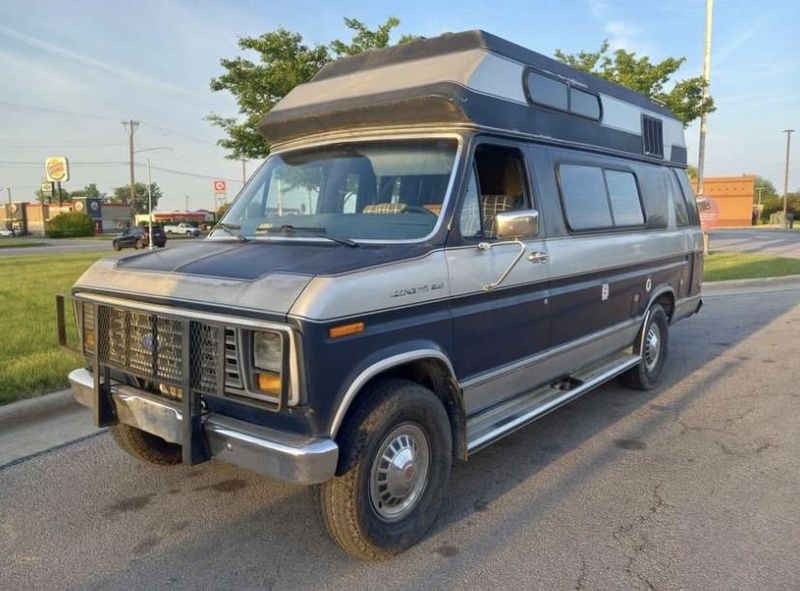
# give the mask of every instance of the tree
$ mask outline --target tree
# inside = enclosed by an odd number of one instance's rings
[[[779,194],[774,185],[770,180],[762,176],[757,175],[755,180],[756,194],[758,194],[758,187],[762,188],[762,199],[768,197],[777,197]]]
[[[136,182],[134,186],[134,208],[136,213],[145,215],[148,211],[148,197],[147,184]],[[113,188],[113,192],[109,200],[110,203],[124,204],[129,204],[129,185]],[[156,183],[151,183],[152,199],[152,207],[156,210],[159,199],[162,197],[162,192]]]
[[[218,141],[218,145],[228,150],[228,159],[260,159],[269,154],[269,145],[256,129],[257,123],[296,85],[309,81],[321,68],[335,57],[353,55],[364,51],[389,46],[392,30],[399,25],[399,19],[391,17],[374,31],[356,19],[345,18],[345,24],[354,34],[349,44],[336,39],[329,45],[305,45],[302,35],[281,28],[257,37],[240,37],[238,44],[241,50],[255,52],[259,61],[253,61],[243,56],[219,61],[225,73],[211,80],[210,89],[215,92],[227,90],[236,98],[240,117],[226,117],[213,113],[206,120],[225,131],[227,137]],[[399,42],[408,42],[413,37],[403,36]]]
[[[665,90],[671,78],[684,62],[686,58],[669,58],[657,63],[652,63],[648,57],[638,57],[635,52],[618,49],[611,54],[607,39],[595,53],[582,51],[576,54],[568,54],[556,49],[556,58],[562,62],[633,90],[664,104],[686,125],[703,114],[713,112],[715,108],[712,98],[703,99],[703,91],[706,85],[702,75],[675,81],[669,91]]]
[[[57,188],[54,183],[52,195],[48,194],[44,194],[40,188],[35,191],[34,194],[36,200],[42,203],[58,203],[59,197],[59,193]],[[71,194],[67,190],[62,187],[61,192],[62,200],[66,201],[70,199]]]
[[[107,194],[100,192],[95,183],[90,183],[82,189],[75,190],[71,194],[71,199],[80,198],[87,198],[100,199],[104,200],[107,198]]]

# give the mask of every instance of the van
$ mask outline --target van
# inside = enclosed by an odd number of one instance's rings
[[[412,546],[426,534],[445,498],[451,466],[614,377],[637,390],[657,387],[667,359],[670,326],[700,310],[703,252],[698,212],[687,178],[683,126],[666,108],[640,95],[478,30],[360,54],[326,65],[311,82],[295,87],[258,125],[272,151],[207,239],[165,250],[97,262],[77,281],[70,295],[74,309],[58,301],[61,341],[66,340],[65,310],[75,309],[85,366],[69,375],[77,400],[92,409],[96,425],[109,427],[118,445],[142,461],[165,465],[202,463],[212,457],[279,479],[311,486],[325,529],[341,548],[360,559],[383,559]]]

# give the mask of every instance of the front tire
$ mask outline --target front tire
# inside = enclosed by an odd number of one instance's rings
[[[113,438],[120,448],[137,459],[144,462],[159,465],[174,465],[181,462],[181,446],[165,441],[159,437],[123,423],[119,423],[110,429]]]
[[[647,322],[637,336],[635,347],[635,352],[642,357],[641,363],[621,375],[621,382],[627,387],[639,390],[650,390],[658,385],[664,366],[668,352],[669,337],[668,328],[668,318],[662,306],[655,303],[650,310],[650,314]]]
[[[323,525],[334,542],[354,557],[366,560],[382,560],[409,548],[422,538],[434,522],[446,493],[452,457],[452,440],[449,419],[442,404],[432,391],[414,382],[393,379],[380,382],[364,393],[344,424],[339,438],[340,448],[339,475],[314,488],[314,495]]]

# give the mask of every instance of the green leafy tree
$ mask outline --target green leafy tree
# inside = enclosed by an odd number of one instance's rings
[[[63,238],[68,237],[91,236],[94,234],[94,223],[89,216],[84,213],[72,211],[59,214],[47,222],[45,232],[47,237],[52,238]]]
[[[58,203],[59,198],[59,194],[58,189],[54,187],[52,194],[46,194],[42,192],[41,188],[37,189],[34,194],[36,200],[42,203]],[[63,201],[69,200],[72,194],[62,187],[61,192]]]
[[[210,81],[211,91],[228,91],[236,98],[240,117],[226,117],[213,113],[208,116],[207,120],[224,131],[227,137],[218,141],[219,145],[227,150],[229,159],[262,159],[270,152],[268,144],[256,129],[257,123],[296,85],[309,81],[323,66],[334,58],[357,54],[363,51],[389,46],[392,30],[398,26],[400,21],[393,16],[373,31],[357,19],[345,18],[345,24],[353,33],[353,37],[349,43],[337,40],[328,45],[308,45],[304,43],[302,35],[282,28],[256,37],[244,37],[239,39],[238,45],[241,50],[255,53],[257,61],[241,56],[231,59],[222,59],[220,63],[226,72]],[[399,42],[408,42],[413,37],[403,36]]]
[[[136,182],[134,186],[134,209],[137,214],[146,214],[148,211],[148,195],[147,184]],[[108,200],[110,203],[125,204],[129,204],[129,184],[123,186],[114,188],[112,194]],[[162,192],[156,183],[151,183],[152,199],[152,207],[155,210],[159,201],[162,196]]]
[[[773,196],[778,196],[779,194],[773,183],[768,179],[757,174],[755,182],[756,191],[756,195],[758,195],[758,190],[759,186],[762,190],[761,193],[762,199]]]
[[[633,90],[662,103],[668,108],[686,125],[703,114],[715,111],[713,99],[703,97],[705,82],[701,76],[692,77],[675,81],[668,90],[670,80],[687,58],[669,58],[653,64],[647,56],[639,57],[636,53],[620,49],[610,53],[609,41],[604,41],[597,52],[582,51],[575,54],[568,54],[556,49],[556,58],[562,62]]]
[[[106,200],[107,194],[100,192],[95,183],[90,183],[82,189],[75,190],[71,194],[71,199],[82,198],[90,198]]]

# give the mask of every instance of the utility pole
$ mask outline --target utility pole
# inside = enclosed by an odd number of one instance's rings
[[[709,98],[711,57],[711,42],[713,10],[713,0],[706,0],[705,46],[704,47],[704,67],[703,76],[704,80],[703,97],[704,102]],[[705,148],[707,128],[707,116],[705,113],[701,116],[700,125],[700,132],[698,162],[697,173],[697,191],[699,196],[704,196],[704,168]]]
[[[243,186],[246,182],[246,160],[244,157],[241,159],[242,165],[242,180]]]
[[[129,160],[130,174],[129,197],[131,212],[131,221],[132,225],[135,225],[135,185],[134,162],[134,134],[139,125],[140,121],[131,120],[127,121],[123,121],[122,123],[129,135]]]
[[[789,227],[787,215],[787,198],[788,190],[789,168],[790,150],[791,134],[795,131],[792,129],[786,129],[782,131],[786,134],[786,150],[785,173],[784,180],[783,203],[783,224],[785,228]]]

